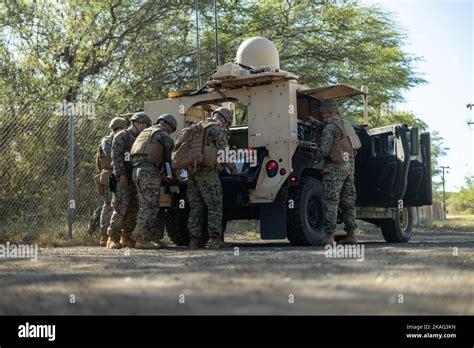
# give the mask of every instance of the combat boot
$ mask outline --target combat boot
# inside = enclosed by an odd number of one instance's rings
[[[155,236],[151,238],[151,241],[159,245],[163,248],[169,247],[168,246],[167,242],[162,238],[164,237]]]
[[[211,249],[220,249],[225,247],[225,244],[222,237],[212,237],[210,238],[209,247]]]
[[[154,242],[152,243],[157,243],[155,244],[159,245],[160,249],[163,248],[164,248],[168,247],[167,243],[162,239],[157,239],[152,241]]]
[[[358,243],[357,236],[358,230],[348,231],[346,237],[342,239],[339,243],[340,244],[356,244]]]
[[[326,236],[326,237],[323,242],[323,245],[329,245],[327,244],[333,245],[333,244],[335,241],[335,233],[328,233]]]
[[[157,250],[162,248],[166,246],[165,244],[161,242],[159,243],[155,241],[148,240],[142,239],[137,239],[137,240],[135,243],[135,249],[152,250]]]
[[[99,243],[100,247],[106,247],[107,245],[108,239],[108,235],[103,235],[100,237],[100,241]]]
[[[107,243],[107,248],[114,249],[121,249],[120,239],[117,237],[113,237],[109,236]]]
[[[120,240],[120,244],[122,245],[122,248],[135,248],[136,241],[130,236],[124,235],[123,234]]]
[[[194,250],[203,248],[202,242],[201,242],[200,238],[196,237],[191,237],[189,245],[190,249]]]

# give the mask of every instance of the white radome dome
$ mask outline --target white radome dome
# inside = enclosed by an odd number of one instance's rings
[[[273,42],[263,37],[254,37],[247,39],[241,43],[237,51],[236,58],[236,62],[248,66],[252,66],[256,68],[260,68],[266,66],[271,66],[276,69],[279,69],[279,54],[277,49]]]

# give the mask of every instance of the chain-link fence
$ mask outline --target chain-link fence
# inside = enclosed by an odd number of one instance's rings
[[[58,112],[57,108],[52,112],[48,111],[40,114],[25,113],[21,115],[10,115],[0,109],[0,171],[2,179],[0,183],[0,208],[2,213],[0,217],[1,230],[21,233],[26,231],[14,231],[19,228],[53,226],[62,230],[66,237],[68,229],[68,209],[70,213],[69,222],[74,222],[74,227],[87,223],[94,210],[100,205],[93,178],[95,171],[95,156],[99,140],[109,132],[108,125],[110,117],[98,118],[91,113],[78,112],[72,109],[67,112]],[[73,132],[71,132],[70,120],[73,120]],[[72,201],[69,201],[68,193],[72,195]],[[71,159],[71,149],[74,153]],[[68,187],[73,190],[68,192]]]
[[[424,224],[431,224],[435,220],[440,220],[444,219],[444,211],[443,202],[439,201],[433,201],[433,204],[430,206],[423,206],[415,208],[415,212],[414,221],[417,226]]]

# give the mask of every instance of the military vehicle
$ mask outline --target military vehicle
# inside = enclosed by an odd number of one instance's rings
[[[341,84],[316,88],[311,88],[298,83],[298,76],[280,69],[278,50],[272,42],[264,38],[256,37],[244,41],[238,49],[235,62],[219,65],[211,78],[201,89],[171,92],[168,99],[145,102],[144,110],[154,120],[163,113],[172,113],[178,120],[177,132],[189,122],[199,121],[211,116],[212,111],[221,106],[227,106],[244,120],[243,124],[235,124],[229,130],[230,143],[243,154],[250,154],[252,149],[256,151],[256,163],[244,163],[241,175],[231,175],[225,171],[220,174],[224,195],[224,230],[228,220],[259,219],[261,239],[288,239],[293,245],[317,245],[324,237],[322,202],[322,162],[315,164],[314,157],[320,135],[315,124],[305,122],[308,115],[321,120],[317,107],[322,100],[343,100],[347,98],[362,98],[364,105],[364,116],[367,121],[367,88],[360,89]],[[379,226],[386,242],[408,242],[413,232],[413,207],[432,204],[432,195],[429,133],[420,134],[417,128],[401,124],[372,129],[366,125],[353,125],[363,144],[356,157],[357,218]],[[166,209],[168,235],[177,245],[189,245],[189,233],[186,226],[189,210],[186,201],[186,180],[163,186],[160,207]]]

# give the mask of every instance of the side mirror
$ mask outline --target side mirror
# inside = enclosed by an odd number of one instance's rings
[[[417,127],[412,127],[410,131],[410,150],[411,148],[410,155],[413,156],[417,156],[419,153],[420,142],[419,137],[419,132]]]

